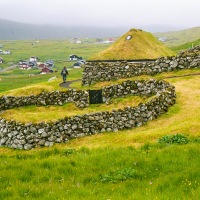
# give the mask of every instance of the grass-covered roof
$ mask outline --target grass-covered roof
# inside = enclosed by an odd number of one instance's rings
[[[123,60],[144,59],[155,59],[159,57],[166,56],[173,56],[175,52],[173,52],[168,48],[154,36],[151,33],[136,29],[132,29],[129,31],[121,37],[107,49],[89,58],[89,60]]]

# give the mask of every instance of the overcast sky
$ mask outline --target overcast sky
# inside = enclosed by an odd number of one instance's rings
[[[158,25],[189,28],[200,26],[200,0],[0,0],[0,19],[5,19],[28,23],[41,24],[77,25],[90,26],[105,26],[114,27],[119,26],[135,28],[142,26]]]

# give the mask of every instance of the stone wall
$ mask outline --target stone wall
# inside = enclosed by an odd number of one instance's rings
[[[127,61],[119,62],[87,62],[85,65],[82,77],[82,85],[89,85],[98,82],[108,81],[117,79],[126,78],[142,75],[154,75],[163,72],[173,71],[176,70],[194,68],[199,68],[200,66],[200,45],[181,53],[176,57],[164,57],[160,58],[153,62],[125,62]]]
[[[62,91],[44,92],[37,95],[22,96],[18,97],[14,96],[4,96],[0,97],[0,110],[4,110],[23,106],[34,105],[40,106],[53,105],[62,105],[69,102],[74,102],[77,107],[82,108],[89,106],[88,101],[89,94],[88,91],[72,89],[69,89],[69,90],[61,92]]]
[[[66,142],[72,138],[81,137],[102,132],[118,131],[119,130],[141,126],[148,121],[156,118],[167,111],[169,107],[175,103],[176,94],[175,93],[175,87],[164,81],[157,81],[152,79],[148,81],[127,81],[117,85],[113,85],[102,88],[104,101],[105,103],[112,98],[124,96],[132,94],[133,95],[143,95],[147,96],[156,95],[151,100],[136,107],[127,107],[123,109],[114,110],[110,112],[107,111],[88,114],[78,116],[68,117],[55,121],[57,122],[39,123],[21,123],[11,120],[0,118],[0,146],[4,146],[21,149],[30,149],[41,146],[50,146],[55,143]],[[59,105],[66,103],[66,99],[63,97],[64,93],[59,92],[49,93],[50,94],[55,94],[50,97],[45,98],[46,95],[42,96],[37,96],[39,100],[32,101],[30,102],[22,97],[23,101],[19,99],[17,106],[29,105],[32,103],[34,104],[40,101],[39,105],[50,105],[54,102]],[[3,110],[11,108],[10,103],[14,101],[12,98],[2,98],[0,103],[2,111]],[[81,91],[86,95],[84,98],[88,97],[86,92]],[[61,100],[57,98],[61,96]]]
[[[160,90],[161,91],[165,90],[170,87],[170,84],[167,82],[162,80],[158,81],[154,80],[155,79],[151,79],[149,80],[137,80],[133,81],[129,80],[125,81],[120,84],[113,85],[107,86],[102,89],[103,97],[103,102],[108,102],[113,98],[120,97],[124,97],[128,95],[146,96],[147,97],[157,94]]]

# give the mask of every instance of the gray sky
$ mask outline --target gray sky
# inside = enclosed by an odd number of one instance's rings
[[[197,26],[200,26],[200,0],[0,0],[0,19],[6,19],[21,22],[39,24],[48,24],[71,25],[96,26],[101,26],[112,27],[121,26],[134,27],[141,26],[158,25],[189,28]]]

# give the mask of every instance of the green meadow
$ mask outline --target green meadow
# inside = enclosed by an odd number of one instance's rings
[[[10,50],[12,54],[10,55],[1,55],[1,57],[5,59],[5,64],[1,65],[0,66],[4,68],[9,66],[12,64],[18,64],[19,60],[26,60],[30,58],[31,56],[35,56],[39,58],[39,61],[44,61],[50,59],[54,60],[55,64],[56,62],[56,67],[58,67],[68,63],[70,67],[72,63],[68,61],[68,59],[71,54],[75,54],[83,57],[83,59],[87,60],[90,56],[103,50],[110,46],[109,44],[95,44],[94,41],[88,41],[91,43],[76,44],[72,44],[71,45],[70,40],[39,40],[38,43],[35,41],[30,41],[12,40],[4,41],[0,40],[0,43],[4,45],[3,50],[8,49]]]
[[[42,40],[38,43],[33,43],[36,41],[0,41],[1,44],[5,44],[3,49],[9,49],[12,54],[10,55],[0,55],[5,61],[3,64],[0,64],[0,69],[5,69],[11,66],[17,66],[19,62],[21,60],[29,60],[30,56],[35,56],[39,58],[39,61],[43,62],[49,59],[53,60],[55,65],[53,70],[57,71],[52,74],[46,75],[39,75],[40,70],[36,69],[26,70],[21,70],[17,67],[12,70],[0,72],[0,93],[5,91],[32,85],[33,84],[47,82],[51,77],[56,76],[59,80],[61,82],[60,72],[64,66],[71,68],[75,62],[68,61],[71,54],[75,54],[82,57],[85,61],[93,54],[103,50],[107,48],[110,44],[96,44],[92,43],[78,44],[70,44],[68,40],[63,40],[59,41],[55,40],[49,41],[51,40]],[[70,75],[68,80],[72,80],[76,79],[81,78],[81,70],[70,69]],[[29,76],[30,73],[36,76]]]
[[[178,31],[166,32],[162,33],[160,32],[154,34],[158,37],[162,37],[166,38],[165,44],[170,47],[172,48],[176,48],[174,47],[179,46],[185,44],[189,42],[193,43],[195,41],[200,39],[200,27],[198,26],[199,27],[189,28],[191,29],[186,29]]]
[[[164,79],[175,86],[177,95],[177,100],[175,105],[171,107],[167,113],[141,127],[116,132],[102,133],[72,140],[64,144],[57,144],[48,148],[38,148],[26,151],[10,149],[5,147],[0,147],[0,199],[11,200],[31,199],[52,200],[94,200],[150,200],[154,199],[165,200],[200,200],[200,172],[199,168],[200,158],[200,80],[200,69],[192,69],[163,73],[152,77],[148,76],[135,77],[130,80],[151,78]],[[70,54],[77,54],[86,59],[92,55],[105,49],[110,45],[90,44],[70,44],[65,41],[41,41],[33,46],[31,41],[8,41],[6,49],[10,49],[14,53],[4,56],[6,62],[0,67],[5,68],[17,63],[21,59],[27,59],[31,56],[37,56],[43,61],[50,59],[55,60],[55,68],[58,72],[48,75],[38,75],[38,70],[21,71],[17,68],[8,71],[0,72],[0,95],[27,95],[39,93],[43,91],[67,90],[58,86],[61,81],[60,71],[64,65],[70,66],[74,63],[67,60]],[[80,110],[72,104],[67,104],[63,106],[42,107],[28,106],[5,111],[0,116],[9,119],[14,119],[21,122],[39,122],[44,120],[51,121],[68,116],[106,110],[121,108],[129,105],[134,106],[149,99],[128,96],[127,98],[118,98],[108,105],[99,104]],[[126,79],[109,82],[105,82],[85,87],[81,85],[81,81],[75,82],[69,86],[78,89],[94,89],[124,81]],[[81,79],[82,69],[74,69],[70,67],[68,81]],[[58,78],[51,82],[47,82],[53,75]],[[29,74],[36,74],[30,77]]]

